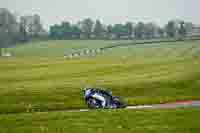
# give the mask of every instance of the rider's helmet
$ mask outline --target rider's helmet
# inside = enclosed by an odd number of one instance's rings
[[[82,88],[83,93],[85,94],[86,91],[89,90],[93,91],[94,90],[90,87],[84,87],[86,88]]]

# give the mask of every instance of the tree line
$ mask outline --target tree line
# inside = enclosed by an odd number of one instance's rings
[[[162,27],[152,22],[148,23],[140,22],[136,23],[130,22],[111,24],[106,25],[100,20],[93,20],[92,18],[88,18],[81,20],[74,24],[68,21],[64,21],[59,24],[55,24],[50,26],[48,32],[44,30],[41,20],[40,16],[36,14],[17,17],[11,12],[7,9],[3,8],[0,8],[0,49],[7,46],[15,44],[18,42],[25,42],[30,41],[36,39],[36,40],[47,39],[142,39],[161,38],[168,37],[172,38],[177,37],[182,37],[186,36],[188,32],[192,31],[193,24],[189,22],[185,22],[180,20],[173,20],[169,21],[166,25]]]
[[[192,30],[193,24],[189,22],[185,22],[180,20],[173,21],[169,21],[164,27],[161,27],[155,23],[151,22],[149,23],[137,22],[139,23],[126,22],[123,24],[119,23],[119,24],[108,25],[104,24],[99,20],[95,20],[95,21],[90,18],[87,18],[82,20],[75,24],[71,24],[69,21],[61,22],[61,24],[57,24],[50,26],[49,37],[53,39],[147,39],[156,38],[171,37],[169,38],[178,37],[182,37],[186,36],[187,33]]]
[[[7,47],[11,45],[14,45],[19,42],[26,42],[35,39],[43,38],[45,36],[47,32],[45,31],[41,22],[40,16],[36,14],[27,16],[22,16],[18,18],[12,13],[7,9],[3,8],[0,8],[0,56],[2,51],[1,49],[5,47]]]

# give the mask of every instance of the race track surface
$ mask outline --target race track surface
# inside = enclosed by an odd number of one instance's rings
[[[140,109],[169,109],[182,108],[191,107],[189,108],[193,107],[192,108],[196,107],[200,108],[200,101],[197,101],[191,100],[189,101],[180,101],[169,103],[158,104],[148,105],[142,105],[132,106],[128,106],[124,109],[134,110],[135,108],[135,110]],[[83,112],[92,111],[89,109],[81,109],[77,110],[67,110],[67,112]]]

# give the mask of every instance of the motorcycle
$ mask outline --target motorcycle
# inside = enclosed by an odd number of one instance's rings
[[[86,95],[86,91],[84,91],[84,95],[86,104],[87,104],[88,108],[93,109],[98,109],[102,108],[113,109],[125,108],[127,106],[120,97],[114,96],[112,96],[112,93],[108,91],[103,90],[105,89],[91,88],[86,88],[84,89],[91,92],[87,94]],[[95,93],[104,97],[106,101],[106,102],[105,106],[102,105],[102,101],[94,97],[93,98],[93,94],[95,94]]]

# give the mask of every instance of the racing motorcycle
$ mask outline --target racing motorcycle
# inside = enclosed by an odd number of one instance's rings
[[[93,109],[99,109],[101,108],[110,109],[125,108],[127,106],[120,97],[114,96],[112,96],[112,92],[101,88],[85,88],[83,89],[84,91],[84,95],[85,103],[87,104],[88,108]]]

